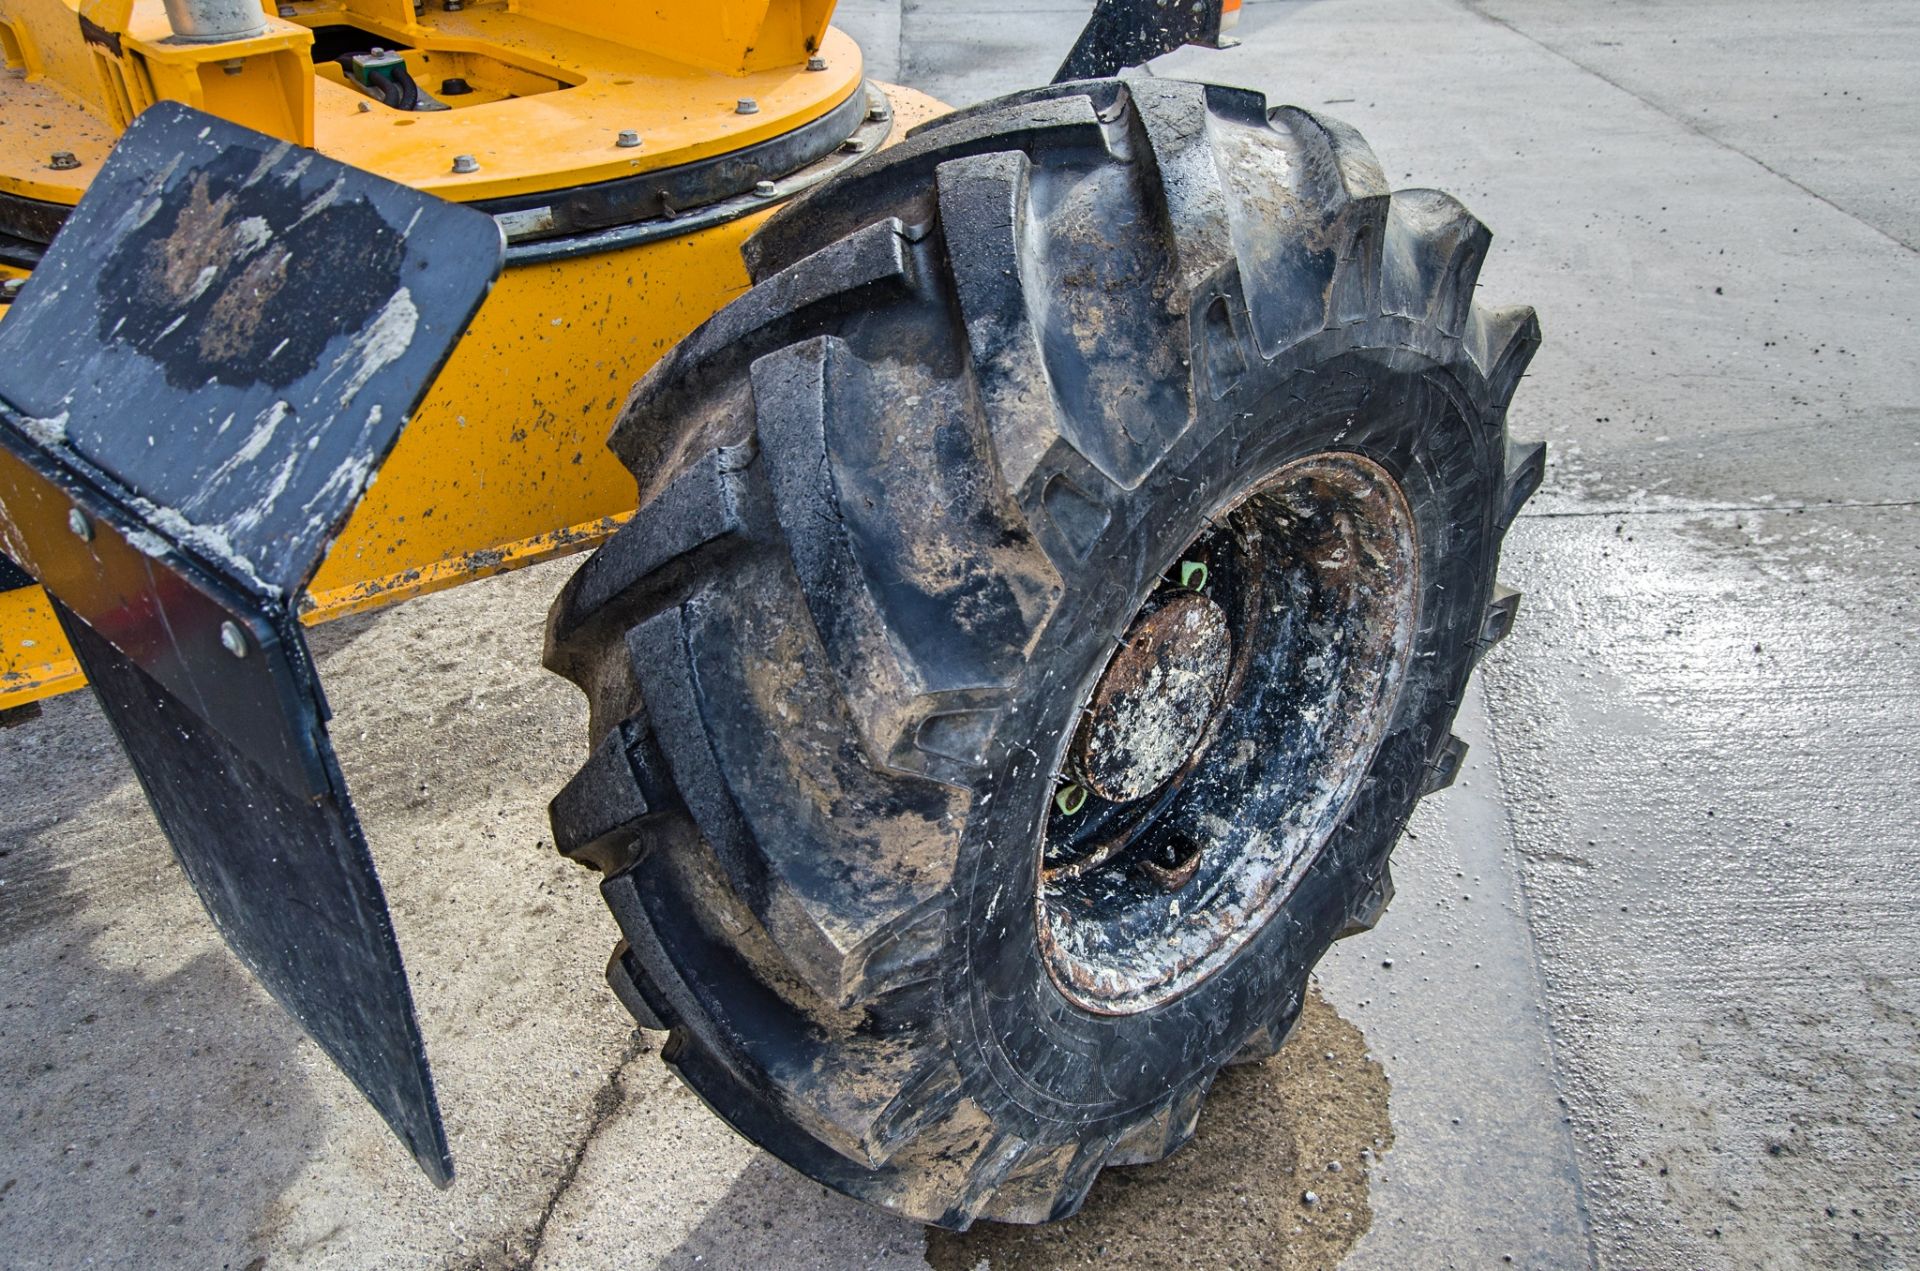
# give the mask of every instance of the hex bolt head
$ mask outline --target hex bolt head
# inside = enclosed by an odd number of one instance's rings
[[[15,299],[25,286],[25,279],[21,278],[12,279],[0,280],[0,299],[10,302]]]
[[[78,507],[70,509],[67,521],[70,531],[77,537],[85,542],[91,542],[93,535],[93,531],[90,521]]]
[[[616,145],[621,148],[638,148],[643,143],[640,134],[634,130],[621,130],[618,135]]]
[[[280,5],[277,10],[278,16],[282,18],[292,18],[297,16],[297,10],[291,5]]]
[[[81,164],[77,157],[72,152],[64,151],[56,151],[50,156],[49,165],[53,170],[70,170],[79,168]]]
[[[856,154],[865,152],[869,147],[867,139],[855,137],[847,139],[843,144],[843,149]]]
[[[743,115],[757,114],[760,108],[756,98],[743,98],[738,99],[736,106],[736,113]]]
[[[480,166],[474,156],[463,154],[455,157],[452,164],[452,171],[457,174],[471,174],[477,172]]]
[[[464,8],[463,0],[444,0],[443,9],[450,13],[459,12]]]
[[[891,114],[890,108],[884,104],[876,104],[870,108],[867,117],[870,122],[881,122],[890,118]]]
[[[237,624],[230,620],[222,622],[220,629],[220,640],[223,647],[235,658],[244,658],[248,652],[248,645],[245,634]]]
[[[755,183],[754,190],[755,195],[762,198],[770,198],[777,195],[778,189],[775,183],[769,180],[762,180]]]
[[[828,65],[824,57],[815,54],[807,59],[806,69],[811,72],[825,71]]]

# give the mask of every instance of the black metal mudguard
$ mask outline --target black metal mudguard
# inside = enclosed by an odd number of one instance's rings
[[[494,220],[168,101],[148,109],[127,131],[0,325],[0,549],[41,581],[184,869],[230,946],[367,1097],[437,1183],[449,1183],[453,1168],[404,969],[379,881],[325,729],[328,712],[293,606],[500,270],[504,245]]]
[[[1223,39],[1224,0],[1096,0],[1096,8],[1052,81],[1056,84],[1115,75],[1125,68],[1137,66],[1189,44],[1218,48],[1234,43]]]

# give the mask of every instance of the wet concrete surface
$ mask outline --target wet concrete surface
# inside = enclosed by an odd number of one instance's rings
[[[1913,253],[1920,11],[1906,4],[1561,3],[1557,0],[1248,0],[1240,50],[1172,56],[1159,69],[1247,84],[1357,124],[1400,184],[1455,190],[1497,233],[1481,294],[1538,307],[1548,338],[1514,409],[1514,430],[1553,445],[1547,486],[1511,536],[1505,575],[1528,596],[1519,633],[1489,659],[1460,729],[1474,747],[1462,785],[1424,807],[1398,857],[1399,896],[1377,932],[1342,944],[1324,967],[1320,1043],[1225,1080],[1190,1156],[1112,1176],[1084,1219],[1049,1232],[935,1238],[828,1194],[736,1139],[667,1074],[600,980],[612,928],[586,874],[552,856],[542,805],[575,763],[583,713],[571,688],[537,670],[540,618],[569,564],[538,568],[315,633],[342,749],[396,913],[462,1174],[452,1192],[436,1193],[328,1064],[233,963],[200,913],[89,700],[66,698],[0,742],[0,1266],[597,1266],[992,1267],[1150,1262],[1142,1248],[1206,1253],[1218,1265],[1485,1265],[1902,1267],[1920,1262],[1920,885],[1910,828],[1920,797],[1916,568],[1920,566],[1920,262]],[[851,0],[842,9],[882,70],[960,103],[1045,80],[1071,40],[1084,4]],[[1368,1170],[1343,1169],[1342,1220],[1296,1240],[1298,1169],[1370,1138],[1383,1078],[1392,1146]],[[1349,1115],[1312,1130],[1322,1105]]]

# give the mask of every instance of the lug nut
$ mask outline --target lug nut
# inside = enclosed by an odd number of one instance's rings
[[[474,156],[462,154],[455,157],[452,164],[452,171],[457,174],[471,174],[479,170],[479,165]]]
[[[754,192],[757,197],[770,198],[777,195],[778,189],[775,183],[769,180],[762,180],[755,183]]]
[[[65,151],[57,151],[50,156],[49,166],[55,170],[70,170],[79,168],[81,164],[77,157],[71,152]]]
[[[81,510],[76,507],[70,510],[67,520],[70,531],[83,542],[90,542],[93,536],[91,523]]]
[[[823,56],[814,55],[807,58],[806,69],[813,72],[823,71],[827,69],[827,63]]]
[[[739,98],[736,105],[736,113],[743,115],[757,114],[760,108],[755,98]]]
[[[222,646],[234,657],[243,658],[247,655],[248,645],[244,633],[237,624],[229,620],[222,623],[220,629],[220,638]]]
[[[642,145],[641,135],[635,130],[622,130],[618,135],[616,145],[621,148],[636,148]]]

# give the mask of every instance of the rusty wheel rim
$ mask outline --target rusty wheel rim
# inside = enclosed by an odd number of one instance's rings
[[[1164,1004],[1217,970],[1267,924],[1338,827],[1386,732],[1406,674],[1418,618],[1418,556],[1413,516],[1401,489],[1383,467],[1358,453],[1334,452],[1294,460],[1217,516],[1170,564],[1087,692],[1055,786],[1038,858],[1038,939],[1055,986],[1080,1007],[1103,1014],[1131,1014]]]

